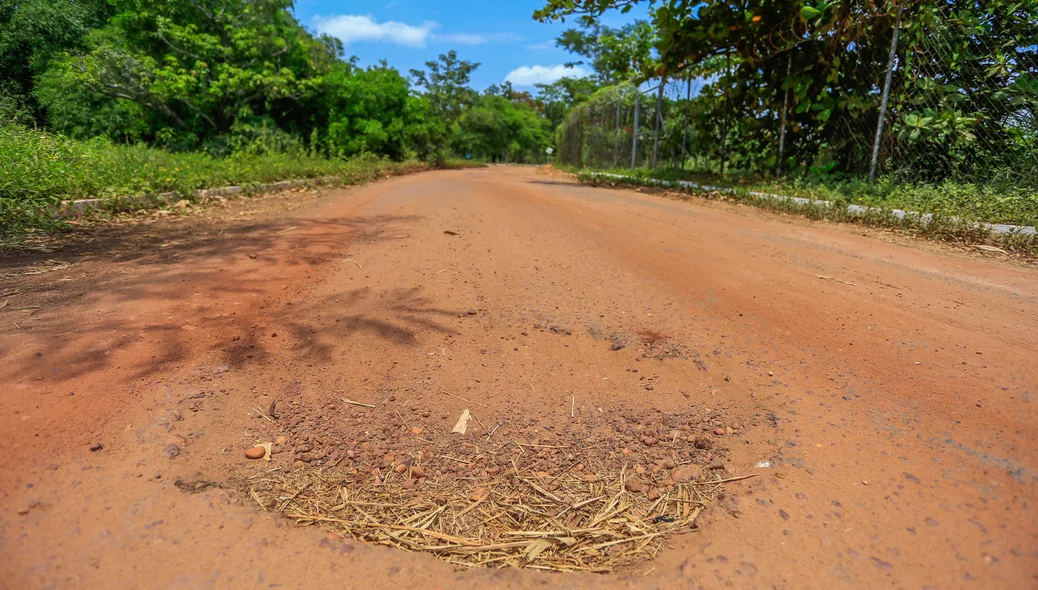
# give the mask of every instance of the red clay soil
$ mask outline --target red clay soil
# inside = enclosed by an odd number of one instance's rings
[[[240,201],[221,215],[197,215],[105,232],[61,251],[0,261],[0,587],[8,588],[590,587],[739,588],[1038,588],[1038,273],[1032,268],[933,247],[888,243],[841,228],[790,220],[736,206],[680,202],[630,191],[589,188],[529,169],[503,168],[433,172],[296,199]],[[464,407],[488,426],[529,441],[586,440],[589,446],[631,447],[631,467],[661,468],[643,428],[667,428],[666,453],[699,459],[693,437],[709,436],[727,475],[759,474],[727,485],[727,497],[701,517],[702,528],[671,538],[657,559],[608,574],[555,574],[524,569],[459,569],[432,557],[341,539],[263,511],[244,489],[268,469],[309,469],[352,453],[360,474],[410,437],[443,441]],[[269,463],[245,459],[246,448],[285,436]],[[465,469],[443,469],[437,477],[464,477]],[[341,402],[343,398],[377,405],[377,411]],[[584,424],[609,425],[592,437]],[[486,436],[472,424],[471,441]]]

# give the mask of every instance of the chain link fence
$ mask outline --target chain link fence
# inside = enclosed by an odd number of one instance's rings
[[[825,40],[804,40],[751,65],[729,55],[714,58],[712,64],[671,77],[605,88],[572,111],[556,133],[561,164],[594,169],[679,169],[694,174],[755,179],[810,177],[870,179],[878,174],[903,182],[938,182],[947,179],[979,183],[996,182],[1038,188],[1038,40],[1028,40],[982,11],[955,10],[942,6],[916,8],[909,19],[898,11],[885,15],[888,25],[869,27],[867,33],[841,47],[837,71],[820,70],[815,62]],[[827,80],[824,96],[814,94],[820,75]]]

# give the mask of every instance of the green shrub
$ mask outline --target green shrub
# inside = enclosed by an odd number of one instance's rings
[[[388,171],[398,171],[418,165],[412,162],[399,163],[369,155],[348,159],[325,158],[301,149],[285,153],[256,149],[253,143],[246,149],[220,159],[203,153],[176,153],[140,145],[132,146],[116,145],[102,139],[78,141],[14,124],[0,124],[0,237],[11,238],[32,228],[49,229],[62,224],[47,213],[66,199],[132,197],[170,192],[190,199],[197,189],[236,185],[244,186],[286,180],[333,176],[347,184],[370,180]]]

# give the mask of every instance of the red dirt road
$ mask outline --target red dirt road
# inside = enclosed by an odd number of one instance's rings
[[[222,219],[179,218],[41,257],[0,262],[0,423],[0,588],[137,588],[487,587],[831,588],[1038,588],[1038,273],[1032,268],[973,258],[929,246],[891,244],[847,231],[721,204],[679,202],[629,191],[590,188],[520,167],[427,173],[301,198],[292,209],[277,199],[237,202]],[[329,450],[366,424],[341,398],[381,403],[390,391],[402,419],[439,441],[467,406],[483,420],[543,441],[564,434],[575,418],[663,416],[692,411],[727,454],[728,472],[759,477],[727,485],[729,496],[696,531],[674,537],[656,560],[610,574],[553,574],[528,570],[460,570],[425,555],[337,540],[261,511],[240,485],[271,467],[293,468],[288,450],[268,462],[247,462],[242,451],[267,436],[309,437]],[[684,353],[656,360],[631,347],[611,351],[610,335],[650,334]],[[301,417],[290,424],[273,423],[255,414],[275,400]],[[178,479],[210,481],[222,486],[187,494],[174,484]],[[476,408],[441,391],[486,404]]]

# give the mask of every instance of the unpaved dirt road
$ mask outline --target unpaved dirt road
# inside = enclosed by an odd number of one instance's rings
[[[968,257],[929,246],[900,245],[723,204],[679,202],[629,191],[590,188],[527,168],[432,172],[303,197],[289,210],[278,199],[237,202],[223,219],[179,219],[107,235],[68,251],[0,262],[0,431],[0,588],[656,587],[663,588],[1038,588],[1038,273],[1031,268]],[[484,569],[462,571],[426,555],[344,541],[263,512],[244,490],[250,477],[276,466],[289,470],[300,457],[319,463],[343,452],[366,416],[341,398],[381,403],[433,441],[446,436],[463,407],[517,435],[552,441],[576,419],[696,413],[698,427],[726,451],[727,473],[760,475],[727,486],[729,498],[695,531],[673,538],[655,561],[603,575]],[[271,463],[246,461],[243,449],[279,434],[323,449],[308,456],[290,440]],[[648,341],[668,343],[674,355],[646,355]],[[177,480],[215,484],[197,494],[177,487]],[[261,418],[275,398],[290,418]],[[630,338],[631,345],[613,351],[616,338]],[[484,404],[477,408],[442,391]]]

